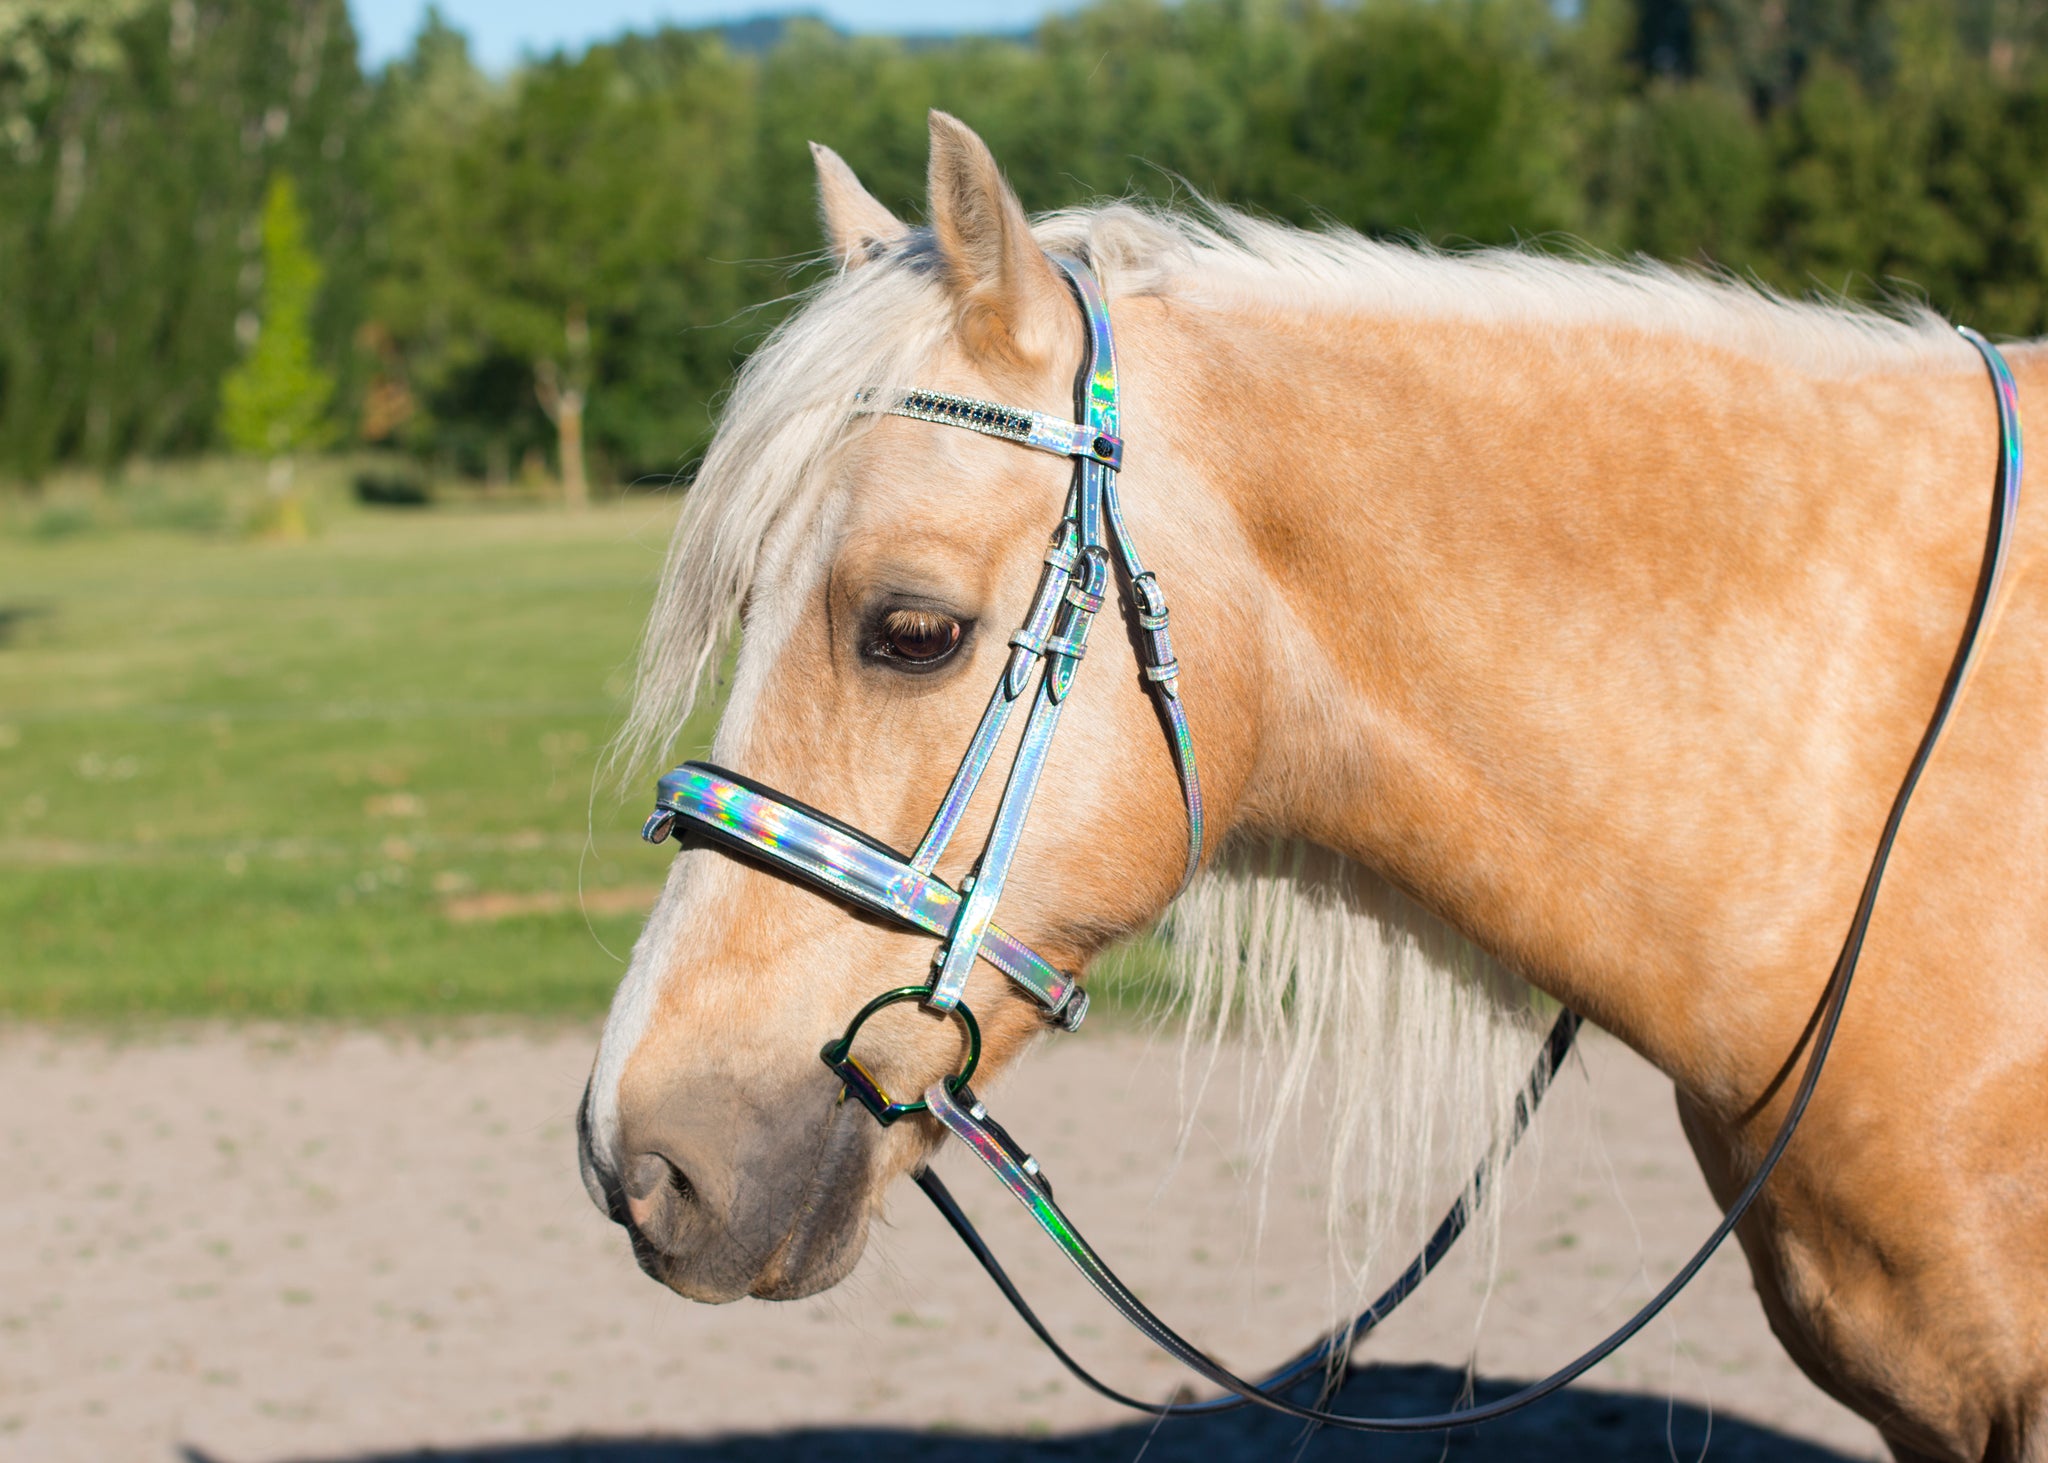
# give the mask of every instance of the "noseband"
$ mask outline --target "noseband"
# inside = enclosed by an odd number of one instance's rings
[[[1116,564],[1137,626],[1141,664],[1169,733],[1189,833],[1181,888],[1199,869],[1204,843],[1202,796],[1160,584],[1139,558],[1118,502],[1117,475],[1123,461],[1114,345],[1106,302],[1091,269],[1079,260],[1053,256],[1080,306],[1089,342],[1076,389],[1078,422],[935,390],[914,390],[883,412],[961,428],[1073,459],[1076,471],[1027,616],[1012,637],[1006,666],[928,829],[911,856],[767,786],[704,761],[687,762],[663,778],[643,835],[650,843],[689,834],[902,927],[938,937],[929,983],[891,989],[871,1000],[819,1055],[843,1085],[883,1126],[927,1110],[998,1177],[1104,1298],[1160,1349],[1226,1391],[1215,1401],[1159,1405],[1132,1398],[1099,1381],[1065,1351],[1042,1323],[930,1167],[916,1178],[1026,1323],[1076,1377],[1103,1396],[1154,1415],[1207,1414],[1255,1404],[1316,1425],[1380,1432],[1436,1431],[1500,1418],[1566,1386],[1635,1335],[1691,1280],[1754,1202],[1805,1113],[1839,1023],[1888,859],[1906,808],[1967,677],[2002,575],[2023,472],[2016,386],[1998,350],[1972,330],[1960,331],[1983,356],[1997,395],[2001,450],[1983,567],[1960,647],[1887,820],[1813,1031],[1813,1046],[1782,1125],[1758,1167],[1704,1244],[1655,1297],[1601,1342],[1547,1377],[1495,1402],[1426,1416],[1383,1418],[1334,1413],[1327,1405],[1347,1378],[1350,1349],[1407,1298],[1450,1250],[1485,1197],[1488,1166],[1482,1163],[1419,1254],[1360,1317],[1335,1329],[1260,1383],[1248,1382],[1217,1363],[1158,1318],[1122,1283],[1056,1204],[1049,1179],[968,1087],[982,1049],[979,1025],[961,998],[975,960],[984,960],[1023,989],[1059,1028],[1075,1030],[1089,1002],[1075,973],[1061,971],[993,920],[1065,705]],[[909,1101],[892,1096],[853,1053],[855,1039],[867,1019],[889,1005],[912,1000],[959,1020],[969,1045],[963,1068]],[[1036,665],[1040,669],[1025,726],[983,851],[956,890],[935,873]],[[1514,1107],[1506,1147],[1523,1134],[1580,1025],[1568,1009],[1559,1014]],[[1320,1373],[1321,1386],[1313,1405],[1292,1400],[1285,1391]]]

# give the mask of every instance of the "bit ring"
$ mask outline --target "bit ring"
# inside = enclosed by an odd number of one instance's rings
[[[851,1048],[858,1031],[876,1012],[899,1002],[928,997],[928,986],[916,985],[890,989],[870,1001],[855,1014],[843,1035],[820,1048],[820,1059],[843,1083],[840,1100],[851,1094],[885,1127],[910,1114],[927,1110],[925,1099],[906,1102],[893,1099],[870,1072],[852,1055]],[[947,1091],[957,1094],[962,1091],[978,1066],[981,1054],[981,1036],[978,1023],[964,1003],[956,1003],[950,1010],[965,1026],[970,1050],[961,1071],[945,1079]]]

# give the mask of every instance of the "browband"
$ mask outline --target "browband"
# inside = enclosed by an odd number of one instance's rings
[[[909,392],[899,404],[886,410],[888,414],[933,423],[956,426],[1062,456],[1088,458],[1116,471],[1122,467],[1122,440],[1114,434],[1058,417],[949,393],[922,389]]]

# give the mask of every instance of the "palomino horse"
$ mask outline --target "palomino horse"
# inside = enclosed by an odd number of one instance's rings
[[[915,842],[959,757],[1034,587],[1070,468],[990,439],[855,407],[918,386],[1065,415],[1084,342],[1051,251],[1088,260],[1111,299],[1121,353],[1127,515],[1175,603],[1174,627],[1215,857],[1174,913],[1212,1021],[1238,1013],[1290,1032],[1276,1086],[1299,1091],[1306,1051],[1322,1052],[1361,1162],[1413,1169],[1424,1126],[1378,1119],[1372,1067],[1500,1105],[1534,1044],[1517,975],[1615,1033],[1673,1079],[1687,1136],[1725,1204],[1774,1132],[1883,820],[1949,666],[1977,581],[2000,439],[1982,362],[1941,322],[1798,304],[1659,271],[1491,253],[1446,257],[1227,216],[1208,223],[1109,207],[1029,222],[977,136],[934,115],[927,228],[907,228],[819,148],[825,229],[843,269],[753,357],[688,502],[648,637],[625,751],[642,758],[671,738],[737,618],[740,646],[714,756],[903,848]],[[1772,1325],[1807,1374],[1874,1422],[1900,1457],[2048,1458],[2048,1151],[2048,1000],[2031,997],[2048,908],[2026,892],[2048,863],[2048,786],[2023,770],[2048,756],[2048,604],[2021,533],[1995,628],[1900,837],[1838,1043],[1807,1120],[1739,1234]],[[876,992],[924,980],[934,946],[744,863],[695,846],[681,852],[612,1007],[582,1115],[585,1179],[656,1278],[698,1300],[808,1295],[848,1274],[893,1178],[922,1166],[941,1136],[929,1118],[878,1127],[815,1057]],[[1162,915],[1180,885],[1185,837],[1179,786],[1130,638],[1098,633],[1003,897],[1003,925],[1066,970]],[[903,1006],[875,1022],[864,1062],[910,1091],[959,1064],[957,1028]],[[980,965],[966,987],[997,1072],[1046,1026],[1040,1007]],[[2048,401],[2048,348],[2012,350],[2022,399]],[[960,845],[938,868],[956,886],[974,850]],[[994,814],[992,783],[969,806],[968,823]]]

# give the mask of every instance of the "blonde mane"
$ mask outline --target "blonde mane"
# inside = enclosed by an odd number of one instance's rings
[[[1318,848],[1245,844],[1224,849],[1164,922],[1197,1074],[1227,1030],[1244,1030],[1259,1049],[1256,1130],[1261,1151],[1270,1157],[1307,1107],[1321,1107],[1327,1136],[1329,1217],[1350,1286],[1361,1287],[1392,1248],[1409,1249],[1481,1158],[1498,1164],[1504,1125],[1536,1049],[1543,1013],[1528,986],[1361,866]],[[1817,375],[1849,375],[1939,360],[1953,337],[1931,312],[1910,309],[1894,317],[1834,304],[1789,303],[1751,287],[1649,264],[1561,259],[1506,249],[1450,254],[1371,241],[1339,230],[1310,233],[1216,208],[1194,217],[1117,204],[1047,216],[1033,226],[1044,247],[1089,258],[1110,298],[1169,294],[1199,303],[1342,309],[1464,322],[1608,322],[1683,335],[1722,350],[1768,356]],[[613,750],[613,766],[631,776],[668,751],[725,651],[761,569],[764,545],[817,513],[827,460],[866,425],[848,412],[857,392],[929,385],[920,375],[954,324],[927,242],[914,235],[877,262],[821,283],[743,368],[683,511],[639,658],[636,698]]]
[[[1046,215],[1033,228],[1045,248],[1088,257],[1110,298],[1174,294],[1197,302],[1277,304],[1485,324],[1513,321],[1615,324],[1676,333],[1731,351],[1772,357],[1817,375],[1851,375],[1939,361],[1953,334],[1933,311],[1908,305],[1892,316],[1840,303],[1790,302],[1750,285],[1648,262],[1561,258],[1509,248],[1452,253],[1376,241],[1339,229],[1312,233],[1210,205],[1198,215],[1149,210],[1121,203]],[[615,767],[636,769],[665,749],[686,721],[709,669],[719,660],[753,580],[763,545],[778,524],[815,508],[822,462],[864,427],[846,408],[859,391],[909,389],[953,324],[925,238],[915,235],[878,266],[844,272],[815,287],[740,371],[710,450],[693,481],[641,649],[634,701],[613,751]]]

